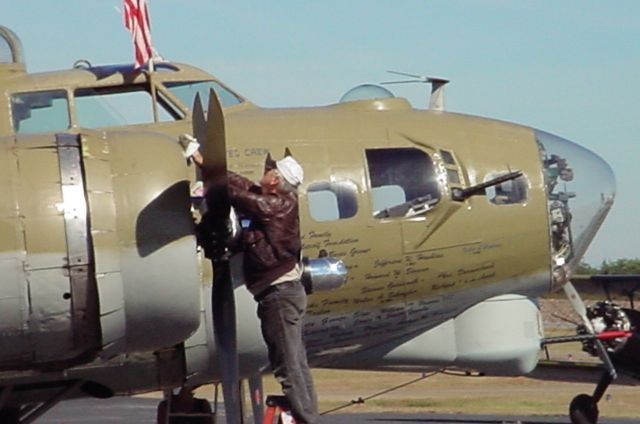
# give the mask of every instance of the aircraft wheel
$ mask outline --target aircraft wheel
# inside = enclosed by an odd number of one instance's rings
[[[597,404],[592,396],[585,394],[580,394],[573,399],[570,405],[570,417],[572,424],[597,424],[599,412]]]

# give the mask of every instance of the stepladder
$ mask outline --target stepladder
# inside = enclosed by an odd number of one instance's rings
[[[268,395],[266,399],[266,410],[262,424],[296,424],[296,422],[291,414],[289,402],[285,396],[277,395]]]

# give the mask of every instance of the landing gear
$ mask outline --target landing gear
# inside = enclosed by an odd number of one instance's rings
[[[578,327],[578,334],[588,336],[583,341],[583,350],[595,356],[599,356],[605,369],[592,396],[585,394],[578,395],[571,403],[569,413],[572,424],[597,424],[599,412],[597,404],[601,399],[611,382],[617,378],[617,372],[611,355],[623,349],[629,338],[633,336],[631,323],[623,309],[610,302],[600,302],[590,308],[586,307],[580,296],[571,282],[567,282],[563,288],[576,313],[581,317],[583,324]]]
[[[580,394],[573,399],[570,405],[569,414],[572,424],[596,424],[599,413],[597,403],[592,396],[585,394]]]
[[[570,404],[569,413],[572,424],[597,424],[599,414],[599,410],[597,404],[603,396],[606,390],[613,380],[612,374],[608,371],[605,371],[599,381],[592,396],[585,394],[581,394],[575,397]]]

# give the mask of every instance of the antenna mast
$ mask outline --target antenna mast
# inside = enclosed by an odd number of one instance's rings
[[[442,111],[444,110],[444,86],[451,81],[437,77],[422,76],[410,74],[402,72],[388,70],[387,72],[393,74],[410,77],[413,78],[409,80],[389,81],[380,83],[383,84],[393,84],[416,83],[427,83],[431,84],[431,89],[429,101],[429,110]]]

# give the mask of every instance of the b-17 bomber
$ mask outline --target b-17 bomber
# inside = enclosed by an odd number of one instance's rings
[[[205,71],[186,64],[160,61],[153,66],[76,64],[69,69],[29,74],[18,35],[0,26],[0,279],[0,421],[11,424],[31,422],[60,401],[81,397],[109,397],[221,382],[228,389],[264,373],[268,364],[252,297],[242,283],[241,254],[230,241],[221,247],[227,267],[211,261],[196,230],[203,216],[203,190],[210,189],[201,176],[209,169],[230,170],[257,181],[262,174],[266,157],[290,153],[304,166],[305,180],[300,191],[301,236],[310,292],[304,334],[311,366],[324,368],[420,371],[455,368],[516,377],[534,371],[545,339],[537,297],[564,288],[573,295],[570,279],[614,202],[615,182],[612,170],[601,157],[574,142],[529,126],[445,111],[444,80],[435,78],[430,109],[418,109],[379,85],[356,86],[336,104],[301,108],[261,108]],[[571,299],[585,320],[581,336],[604,361],[603,378],[594,396],[583,395],[570,409],[573,423],[597,422],[597,402],[612,379],[621,351],[637,352],[637,314],[619,307],[609,322],[605,311],[587,313],[577,295]],[[206,162],[202,170],[184,156],[184,138],[196,137]],[[237,417],[239,401],[233,390],[225,390],[227,417]],[[222,199],[210,206],[225,223],[230,210]]]

